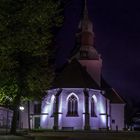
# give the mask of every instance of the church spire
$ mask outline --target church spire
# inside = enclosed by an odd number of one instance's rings
[[[80,50],[80,59],[99,59],[99,57],[98,53],[94,47],[95,46],[95,42],[94,38],[95,40],[93,29],[93,25],[89,18],[88,13],[87,0],[84,0],[83,18],[82,19],[80,23],[81,32],[80,35],[80,39],[81,37],[80,42],[81,45]]]
[[[84,3],[84,18],[85,20],[88,19],[88,13],[87,4],[87,0],[85,0]]]
[[[92,31],[92,24],[89,19],[88,14],[87,0],[84,0],[84,4],[83,15],[82,23],[81,27],[82,25],[82,30],[88,29],[88,25],[90,24],[91,26],[90,30]]]

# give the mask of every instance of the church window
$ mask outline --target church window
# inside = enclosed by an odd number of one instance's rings
[[[95,110],[95,101],[93,97],[91,99],[91,117],[97,117]]]
[[[77,96],[71,95],[68,99],[68,109],[67,116],[78,116],[78,101],[76,97]]]
[[[84,50],[80,51],[80,55],[82,59],[89,57],[88,56],[88,52],[86,51],[82,51]]]

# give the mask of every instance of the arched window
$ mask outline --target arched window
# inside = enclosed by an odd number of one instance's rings
[[[72,95],[68,98],[68,109],[67,116],[78,116],[78,102],[76,96]]]
[[[95,110],[95,100],[92,96],[91,101],[91,117],[97,117]]]

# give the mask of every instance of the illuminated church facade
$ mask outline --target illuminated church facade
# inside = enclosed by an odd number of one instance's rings
[[[87,7],[85,2],[85,6],[82,19],[79,26],[79,31],[76,35],[77,39],[77,45],[79,45],[79,49],[76,53],[72,58],[69,63],[62,71],[57,77],[54,85],[55,89],[49,90],[47,94],[42,103],[42,113],[49,113],[46,115],[42,115],[41,120],[41,127],[51,129],[81,129],[85,130],[94,129],[100,129],[104,128],[111,129],[124,129],[124,103],[123,101],[113,88],[110,88],[102,77],[101,74],[102,64],[102,60],[99,55],[94,46],[94,35],[92,22],[89,20]]]
[[[115,90],[110,86],[107,83],[103,78],[101,73],[102,69],[102,60],[100,56],[95,48],[93,27],[92,22],[89,20],[87,6],[86,5],[86,0],[84,10],[82,20],[80,21],[78,34],[76,34],[77,44],[77,49],[74,54],[69,61],[69,62],[63,69],[56,78],[52,89],[48,90],[46,95],[43,99],[41,105],[41,112],[37,111],[37,106],[40,105],[36,102],[31,106],[30,111],[31,111],[30,118],[31,128],[40,128],[60,130],[97,130],[101,129],[116,130],[123,130],[124,126],[124,107],[125,103]],[[22,127],[26,127],[27,114],[23,112],[21,119],[24,122]]]

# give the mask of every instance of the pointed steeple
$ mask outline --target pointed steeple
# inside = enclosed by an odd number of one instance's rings
[[[80,51],[80,59],[98,59],[99,57],[98,53],[94,47],[95,46],[95,42],[94,38],[95,40],[93,29],[93,25],[89,18],[88,13],[87,0],[84,0],[83,18],[82,19],[80,23],[81,32],[80,35],[81,40],[80,43],[81,44]]]
[[[78,31],[76,34],[76,39],[75,56],[74,54],[71,60],[74,58],[77,58],[80,63],[90,75],[96,82],[100,87],[101,72],[102,64],[102,60],[100,56],[95,48],[95,37],[93,29],[93,25],[88,14],[88,7],[87,0],[83,0],[84,4],[83,8],[82,15],[79,26]]]
[[[84,5],[84,19],[88,19],[88,13],[87,4],[87,0],[85,0]]]
[[[92,23],[89,19],[88,14],[87,1],[88,0],[84,0],[84,6],[83,13],[83,17],[81,22],[82,30],[85,30],[88,29],[86,30],[90,29],[88,30],[92,32],[93,29],[92,28]]]

